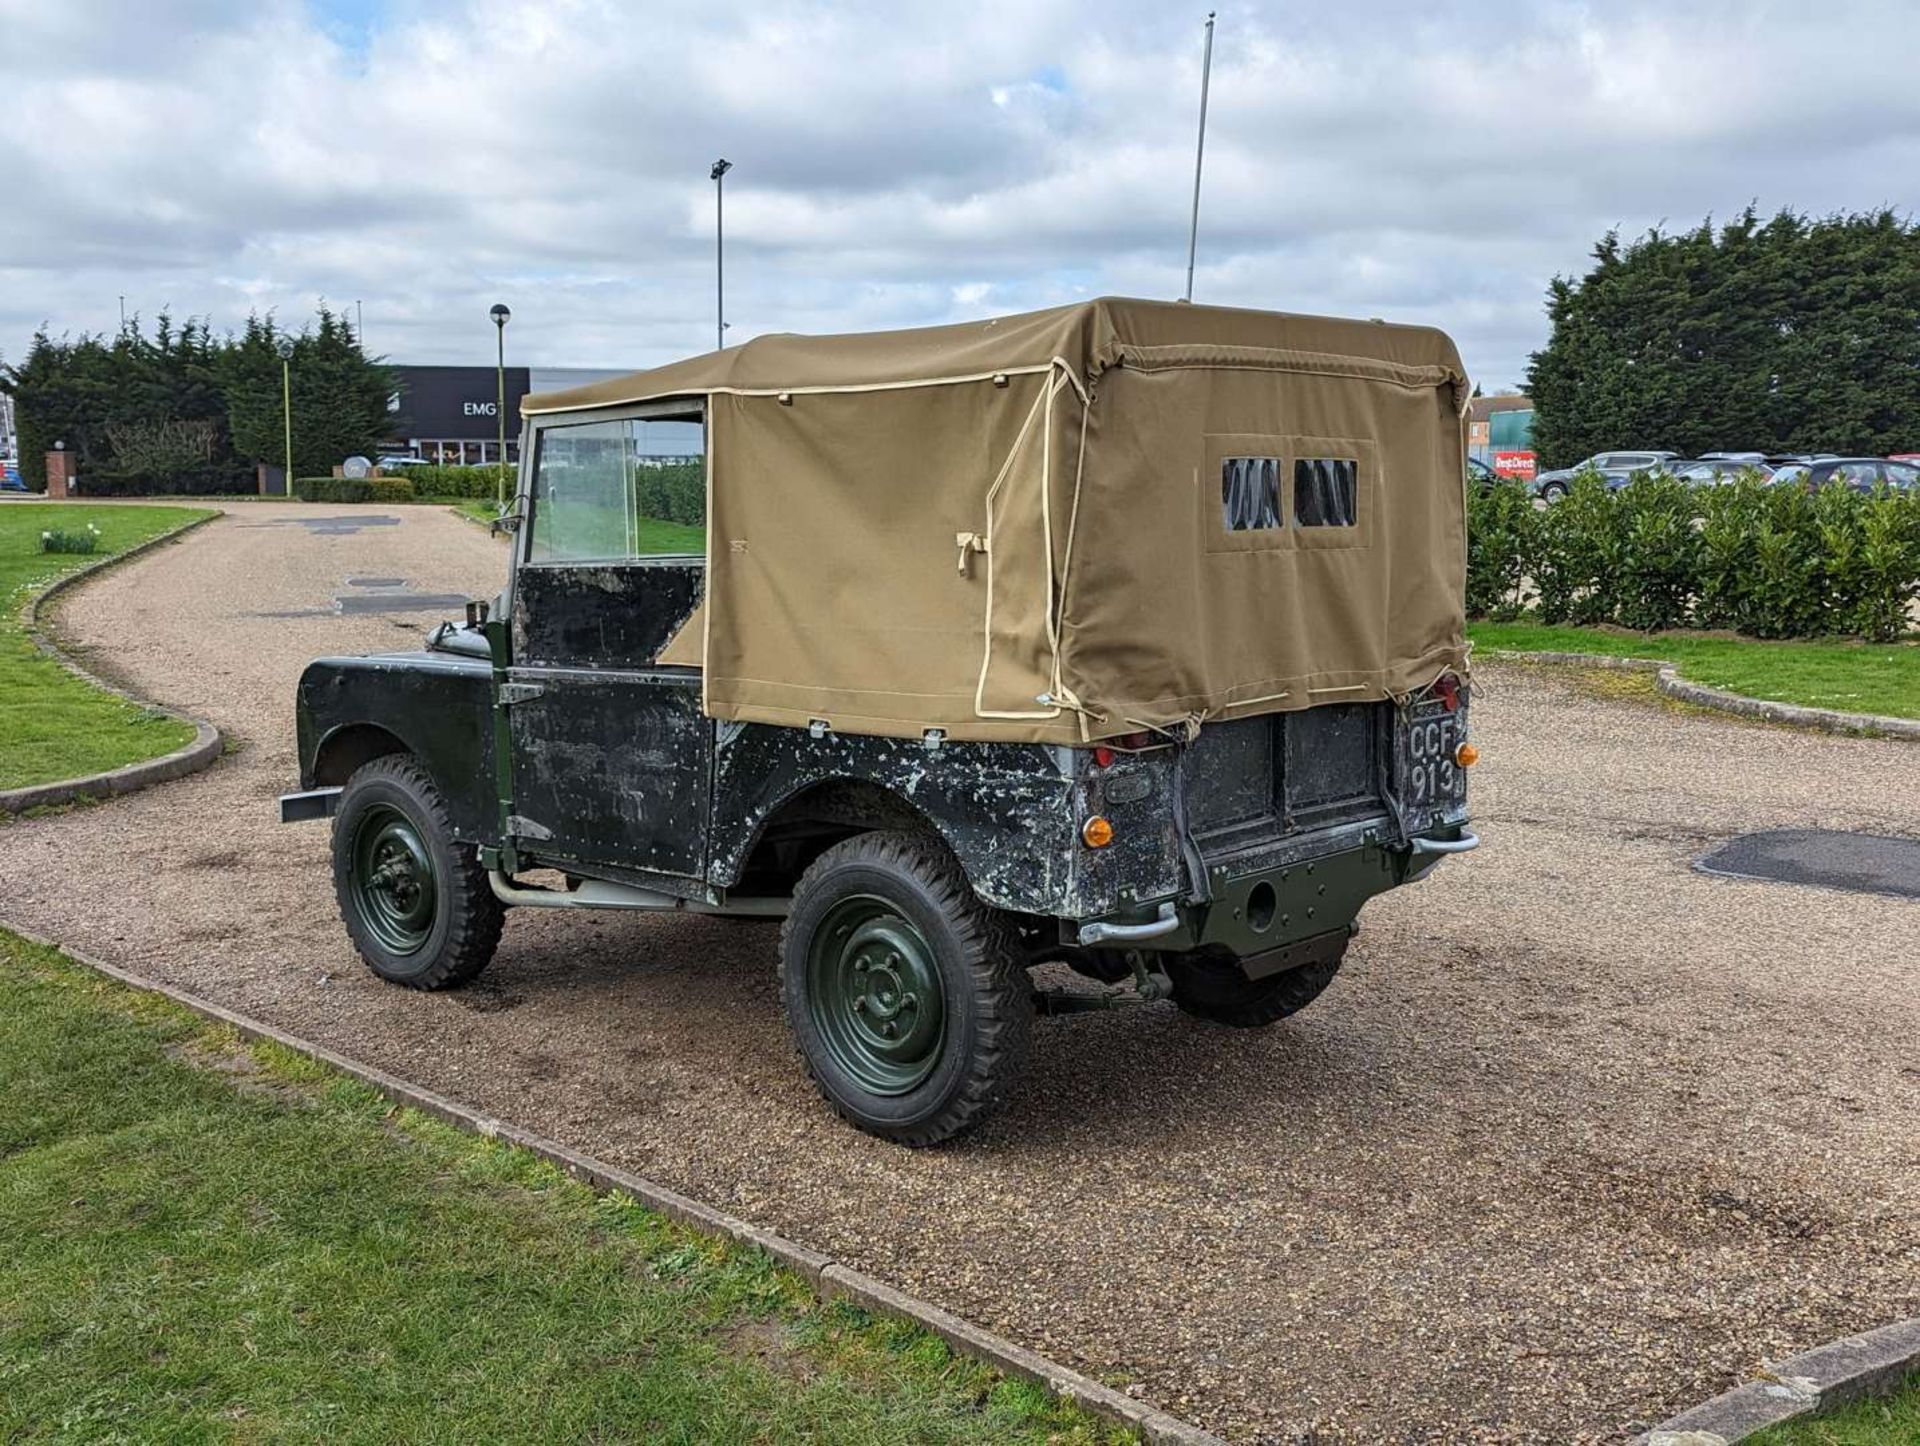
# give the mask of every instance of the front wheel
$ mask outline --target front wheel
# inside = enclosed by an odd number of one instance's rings
[[[1337,954],[1258,980],[1249,980],[1231,955],[1204,953],[1166,956],[1164,963],[1172,985],[1172,999],[1183,1012],[1208,1021],[1239,1028],[1262,1028],[1303,1009],[1319,997],[1336,975],[1344,957],[1344,944]]]
[[[333,859],[336,893],[348,934],[366,964],[378,977],[414,989],[435,990],[462,984],[477,976],[491,959],[501,936],[504,914],[471,847],[457,842],[445,800],[427,772],[409,755],[388,755],[369,762],[354,773],[343,790],[334,826]]]
[[[1002,1103],[1025,1066],[1033,1009],[1018,938],[1011,922],[977,900],[960,865],[938,840],[903,832],[873,832],[846,840],[823,853],[799,880],[781,941],[781,984],[790,1030],[816,1084],[837,1114],[864,1131],[908,1145],[932,1145],[976,1126]]]
[[[1550,505],[1560,502],[1568,495],[1568,489],[1564,484],[1556,482],[1546,484],[1541,490],[1540,496],[1543,501]]]

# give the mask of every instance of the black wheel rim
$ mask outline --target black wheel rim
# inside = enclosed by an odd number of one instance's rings
[[[810,940],[806,961],[806,1005],[810,1019],[830,1060],[863,1089],[885,1097],[905,1094],[924,1081],[939,1062],[945,1040],[944,997],[934,951],[918,928],[883,898],[862,895],[841,900],[830,909]]]
[[[415,954],[427,943],[437,917],[438,881],[431,854],[413,820],[395,806],[379,804],[369,808],[356,825],[352,850],[352,891],[356,907],[365,926],[382,948],[399,957]]]

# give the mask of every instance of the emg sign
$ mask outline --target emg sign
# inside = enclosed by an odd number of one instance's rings
[[[394,366],[401,393],[400,406],[389,422],[395,439],[494,440],[501,420],[497,389],[500,383],[494,367],[429,366]],[[508,367],[505,373],[506,410],[505,421],[510,434],[519,431],[518,404],[529,388],[528,369]]]

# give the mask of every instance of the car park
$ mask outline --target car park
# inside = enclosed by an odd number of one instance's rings
[[[1730,482],[1749,472],[1764,480],[1772,475],[1772,470],[1756,453],[1722,456],[1706,456],[1691,461],[1677,460],[1668,464],[1664,470],[1680,481],[1690,486],[1712,486]]]
[[[1920,487],[1920,467],[1888,459],[1865,457],[1828,457],[1810,461],[1789,464],[1776,470],[1770,480],[1777,485],[1799,484],[1814,489],[1838,484],[1865,494],[1885,485],[1898,491],[1908,491]]]
[[[1630,477],[1633,472],[1664,465],[1679,455],[1673,451],[1653,450],[1601,452],[1570,468],[1552,470],[1538,474],[1534,480],[1534,494],[1544,500],[1554,502],[1564,498],[1576,476],[1587,471]]]
[[[282,799],[283,820],[333,816],[335,889],[349,938],[377,976],[416,989],[457,986],[487,966],[508,908],[614,909],[782,918],[779,989],[799,1054],[831,1107],[861,1130],[925,1145],[972,1127],[1005,1097],[1026,1055],[1032,1012],[1164,998],[1215,1024],[1263,1026],[1305,1007],[1333,980],[1366,900],[1470,849],[1461,418],[1468,384],[1451,341],[1432,329],[1108,299],[988,323],[867,336],[776,337],[573,391],[527,398],[506,590],[435,633],[426,652],[314,661],[297,690],[300,791]],[[705,555],[641,554],[635,429],[666,418],[699,427],[709,467]],[[1028,965],[1062,964],[1096,988],[1036,990]]]

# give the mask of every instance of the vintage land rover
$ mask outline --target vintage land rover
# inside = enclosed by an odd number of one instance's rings
[[[1220,1025],[1265,1026],[1309,1004],[1333,979],[1365,901],[1476,845],[1466,815],[1463,414],[1469,386],[1450,340],[1430,329],[1111,298],[993,321],[876,335],[775,336],[610,382],[527,399],[509,575],[500,598],[435,631],[425,652],[314,661],[297,692],[301,791],[281,801],[286,820],[332,816],[336,892],[352,943],[381,978],[424,990],[470,981],[497,951],[507,908],[602,908],[783,917],[779,967],[790,1032],[819,1090],[853,1125],[908,1144],[931,1144],[979,1122],[1020,1074],[1035,1011],[1159,999]],[[1029,968],[1052,961],[1100,984],[1037,990]],[[674,480],[693,509],[704,530],[661,518]]]

